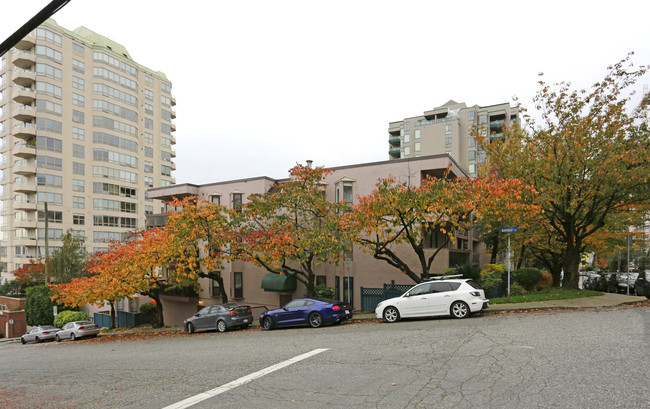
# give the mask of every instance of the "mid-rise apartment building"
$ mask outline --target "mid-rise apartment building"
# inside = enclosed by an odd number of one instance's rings
[[[458,103],[454,101],[449,101],[445,104],[425,112],[421,115],[389,123],[389,159],[411,158],[428,155],[443,154],[448,154],[457,161],[462,168],[472,177],[477,175],[477,166],[485,160],[485,152],[478,148],[475,140],[471,135],[472,128],[476,125],[492,139],[503,137],[503,128],[519,121],[518,108],[506,103],[487,106],[480,106],[476,105],[469,107],[464,103]]]
[[[175,100],[171,92],[171,83],[163,73],[148,68],[134,61],[124,46],[82,27],[70,32],[50,19],[17,43],[14,49],[0,58],[0,258],[3,278],[12,278],[11,272],[32,258],[45,256],[46,217],[48,221],[47,235],[50,253],[61,246],[61,237],[70,227],[76,234],[85,236],[89,252],[107,249],[109,240],[121,240],[126,232],[144,227],[145,214],[159,213],[161,202],[147,198],[147,188],[173,185],[175,130]]]
[[[402,160],[365,163],[329,168],[333,171],[322,180],[327,200],[334,202],[345,201],[352,204],[358,204],[358,198],[369,195],[375,188],[378,180],[389,177],[412,186],[418,186],[427,176],[442,177],[448,170],[450,177],[468,177],[452,158],[444,154]],[[409,278],[395,268],[355,246],[346,256],[350,262],[318,265],[316,272],[316,284],[323,284],[335,289],[335,299],[349,302],[355,310],[363,309],[362,288],[376,288],[389,283],[405,285],[414,284]],[[294,298],[301,297],[306,289],[300,282],[285,283],[282,289],[268,287],[265,278],[277,275],[251,263],[239,260],[225,262],[220,274],[230,301],[252,306],[259,314],[261,307],[277,308]],[[188,196],[198,196],[233,209],[247,203],[250,195],[267,193],[277,183],[282,184],[286,179],[278,180],[265,176],[240,180],[222,181],[201,185],[185,184],[149,189],[150,197],[167,201]],[[442,274],[447,268],[469,263],[477,265],[489,262],[489,254],[484,253],[484,245],[470,228],[466,231],[457,231],[455,240],[445,245],[435,259],[432,268],[432,274]],[[166,325],[182,325],[183,320],[195,313],[198,307],[222,302],[218,282],[202,277],[199,281],[201,289],[196,297],[162,297]],[[408,245],[401,245],[392,250],[402,255],[409,264],[418,265],[419,261]],[[164,225],[167,213],[147,216],[147,225],[152,227]],[[434,245],[425,249],[429,255],[438,250]],[[271,280],[272,285],[278,280]]]

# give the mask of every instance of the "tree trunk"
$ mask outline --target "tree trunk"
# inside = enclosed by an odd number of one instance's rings
[[[515,269],[516,270],[518,270],[523,267],[522,266],[524,259],[524,258],[526,251],[527,248],[525,244],[522,244],[520,251]]]
[[[564,275],[563,286],[568,289],[578,289],[579,275],[579,266],[581,258],[580,249],[580,243],[568,243],[563,264]]]
[[[115,319],[116,313],[115,312],[114,301],[110,301],[110,327],[111,329],[115,329],[116,327],[115,323]]]
[[[497,257],[499,249],[499,235],[495,233],[492,237],[492,246],[491,259],[490,263],[495,265],[497,261]]]
[[[163,306],[161,301],[158,295],[154,298],[153,298],[156,302],[158,321],[157,326],[159,327],[163,327],[164,325]]]
[[[223,279],[216,271],[215,271],[205,274],[201,273],[200,276],[205,277],[218,282],[219,286],[219,292],[222,299],[222,303],[227,303],[228,301],[228,296],[226,290],[224,286]]]

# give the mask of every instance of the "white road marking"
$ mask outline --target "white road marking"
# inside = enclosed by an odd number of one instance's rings
[[[328,350],[329,349],[316,349],[282,362],[245,376],[216,388],[191,397],[171,405],[167,406],[162,409],[178,409],[187,408],[200,402],[228,391],[256,379],[273,372],[315,355]]]

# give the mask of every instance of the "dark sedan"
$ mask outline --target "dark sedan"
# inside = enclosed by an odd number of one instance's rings
[[[250,306],[240,306],[234,303],[223,304],[207,306],[202,309],[192,316],[184,321],[185,330],[191,334],[196,331],[207,330],[216,330],[223,332],[236,327],[245,328],[249,326],[253,320],[252,311]]]
[[[280,309],[270,310],[261,314],[260,319],[260,325],[266,330],[270,330],[276,327],[303,326],[308,325],[316,329],[326,323],[338,324],[353,317],[352,310],[348,303],[325,299],[305,298],[293,300]]]

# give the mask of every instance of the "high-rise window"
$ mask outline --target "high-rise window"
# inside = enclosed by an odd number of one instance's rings
[[[420,139],[421,131],[420,129],[416,129],[414,132],[414,138],[416,139]]]
[[[445,134],[447,135],[451,134],[452,130],[452,125],[450,124],[446,124],[445,127]]]

